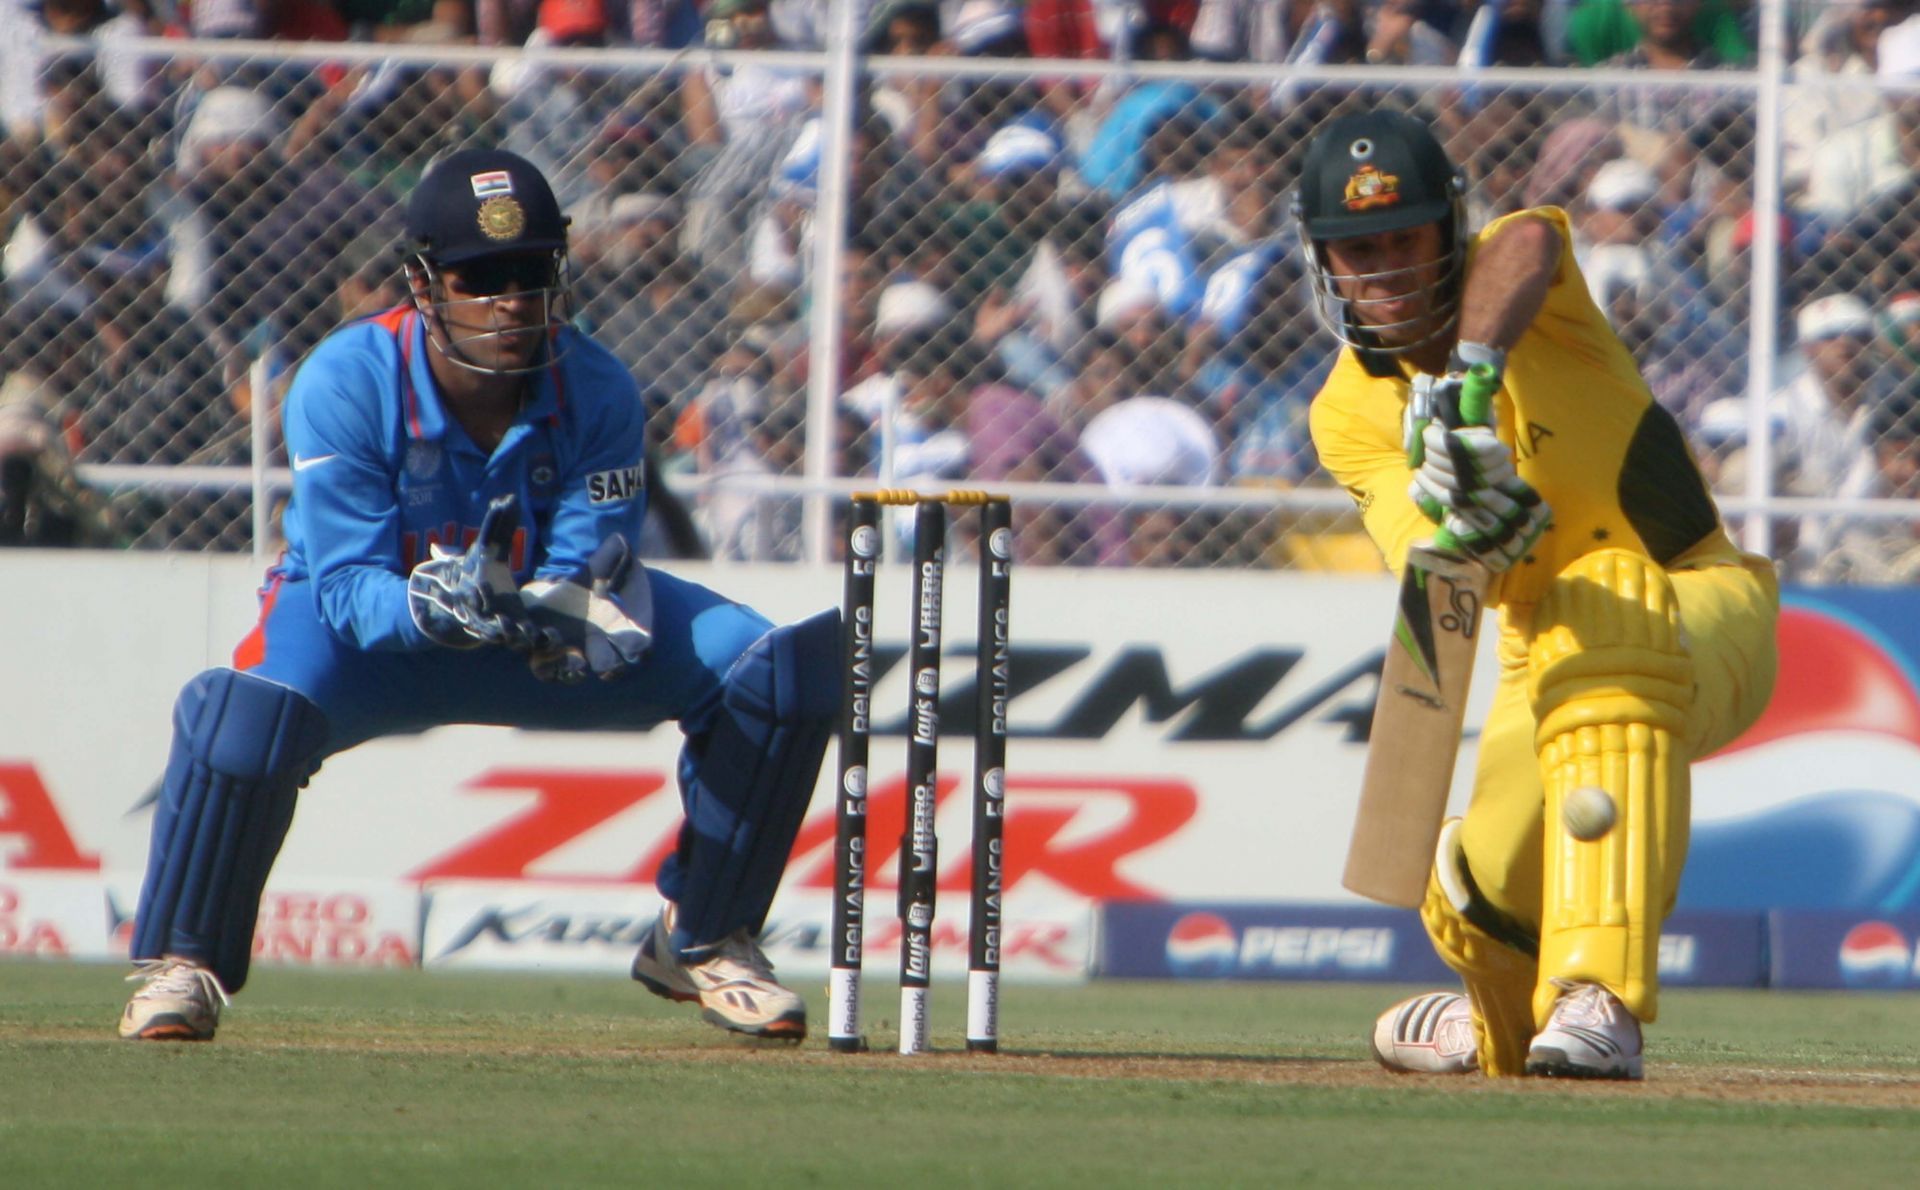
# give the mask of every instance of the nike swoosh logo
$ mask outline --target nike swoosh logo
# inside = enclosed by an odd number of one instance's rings
[[[337,457],[334,453],[302,458],[295,458],[291,464],[294,471],[303,471],[330,461]]]

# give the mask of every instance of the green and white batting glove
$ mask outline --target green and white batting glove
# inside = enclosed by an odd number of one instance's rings
[[[1441,522],[1443,544],[1476,560],[1495,573],[1503,572],[1528,555],[1552,522],[1551,508],[1532,486],[1516,477],[1478,492],[1470,506],[1449,512]]]
[[[1510,447],[1500,441],[1491,426],[1468,426],[1448,430],[1437,422],[1430,422],[1422,434],[1422,461],[1415,470],[1408,494],[1429,520],[1439,524],[1449,513],[1475,506],[1480,493],[1494,491],[1518,479]]]

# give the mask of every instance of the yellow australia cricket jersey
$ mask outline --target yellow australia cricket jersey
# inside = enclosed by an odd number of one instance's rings
[[[1571,231],[1563,210],[1547,207],[1507,215],[1479,232],[1469,247],[1469,272],[1480,245],[1511,219],[1544,218],[1559,231],[1562,244],[1558,268],[1539,316],[1510,350],[1495,413],[1498,437],[1513,449],[1519,475],[1537,490],[1553,511],[1552,525],[1530,555],[1506,572],[1490,598],[1501,604],[1533,604],[1568,563],[1598,548],[1624,548],[1642,552],[1668,569],[1728,563],[1766,566],[1764,559],[1745,557],[1731,544],[1685,439],[1672,416],[1656,403],[1629,353],[1592,300],[1573,257]],[[1320,461],[1358,503],[1366,528],[1397,574],[1410,545],[1435,531],[1407,494],[1412,477],[1403,449],[1402,418],[1410,390],[1411,367],[1392,358],[1345,348],[1311,408],[1310,428]]]

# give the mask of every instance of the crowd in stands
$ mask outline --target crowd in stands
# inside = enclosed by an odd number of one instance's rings
[[[1768,426],[1769,491],[1825,497],[1915,497],[1920,478],[1920,87],[1920,2],[1855,0],[1796,5],[1780,159],[1786,217],[1771,233],[1754,218],[1754,91],[1702,81],[1705,72],[1753,67],[1758,5],[1739,0],[868,0],[857,5],[862,51],[897,59],[858,80],[841,277],[836,472],[907,483],[1050,481],[1113,485],[1321,485],[1304,413],[1334,354],[1313,316],[1285,201],[1301,147],[1320,121],[1352,104],[1399,103],[1433,120],[1467,173],[1473,223],[1540,203],[1566,208],[1588,285],[1727,496],[1747,493],[1752,428]],[[434,155],[470,143],[504,144],[541,165],[572,216],[575,317],[628,363],[653,406],[655,465],[694,484],[699,530],[668,533],[677,550],[756,558],[798,557],[797,510],[725,480],[801,473],[812,305],[829,287],[811,276],[823,150],[821,72],[705,51],[822,48],[832,6],[813,0],[0,0],[0,541],[239,549],[251,531],[244,490],[91,490],[74,481],[74,464],[244,465],[256,408],[270,410],[288,369],[331,327],[398,302],[397,203]],[[1304,557],[1288,530],[1323,527],[1274,515],[1027,503],[1017,539],[1027,561],[1067,564],[1284,565]],[[1920,566],[1915,525],[1832,515],[1786,518],[1775,549],[1799,576],[1886,582]],[[1383,66],[1362,85],[1032,73],[1017,58]],[[396,57],[366,65],[136,51],[129,38],[387,42]],[[1753,259],[1771,241],[1779,255],[1778,392],[1763,417],[1748,411]],[[1393,64],[1573,68],[1551,87],[1397,86]],[[467,65],[421,47],[664,48],[681,54],[644,68],[572,53]],[[914,74],[913,57],[979,60],[976,74]],[[1647,73],[1644,85],[1584,85],[1583,68]],[[85,53],[49,52],[48,36],[85,39]]]

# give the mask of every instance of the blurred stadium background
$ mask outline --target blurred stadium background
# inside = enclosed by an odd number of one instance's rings
[[[1653,72],[1620,3],[1513,0],[1503,3],[1042,3],[759,0],[488,0],[407,6],[291,6],[306,22],[263,6],[8,0],[0,173],[5,393],[11,537],[32,543],[271,553],[284,477],[274,415],[292,367],[331,326],[396,301],[395,204],[433,156],[470,143],[504,143],[545,167],[572,215],[575,315],[627,360],[655,408],[654,465],[666,491],[652,553],[756,561],[824,560],[833,547],[831,494],[869,483],[1013,486],[1022,497],[1020,547],[1031,565],[1377,570],[1346,499],[1315,468],[1304,412],[1333,350],[1308,305],[1286,202],[1301,145],[1321,121],[1351,105],[1402,104],[1434,120],[1469,177],[1475,222],[1529,203],[1570,210],[1588,283],[1693,441],[1744,541],[1780,556],[1791,581],[1898,583],[1919,567],[1920,190],[1904,147],[1920,120],[1920,45],[1876,41],[1912,4],[1681,2],[1698,22],[1693,70]]]

